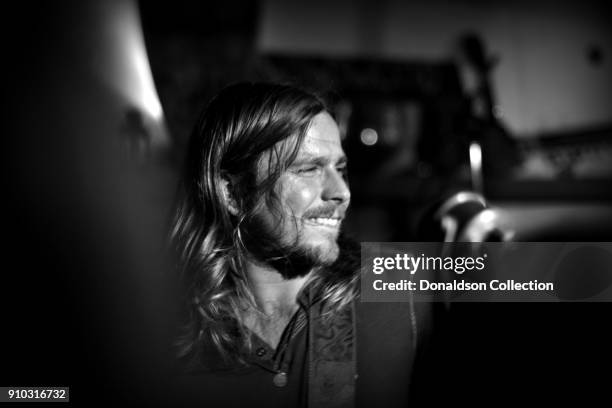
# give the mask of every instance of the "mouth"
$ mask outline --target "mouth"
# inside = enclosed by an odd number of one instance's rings
[[[317,226],[326,227],[334,229],[339,229],[342,219],[335,217],[313,217],[311,218],[307,218],[306,221],[309,224]]]

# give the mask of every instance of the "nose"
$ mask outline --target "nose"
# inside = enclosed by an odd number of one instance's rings
[[[342,174],[337,169],[333,168],[334,169],[328,169],[325,179],[322,197],[324,201],[334,201],[340,204],[344,204],[350,202],[350,190],[346,181]]]

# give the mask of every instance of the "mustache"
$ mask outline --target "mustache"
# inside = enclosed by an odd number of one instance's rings
[[[336,215],[343,219],[345,210],[343,210],[340,206],[333,204],[328,204],[317,208],[310,209],[304,212],[301,218],[328,218],[334,215],[339,208],[340,212]]]

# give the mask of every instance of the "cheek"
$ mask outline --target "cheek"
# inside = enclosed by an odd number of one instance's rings
[[[316,199],[317,195],[315,189],[310,186],[306,183],[298,183],[294,185],[287,191],[285,196],[287,205],[292,209],[296,216],[302,215],[305,210],[309,208]]]

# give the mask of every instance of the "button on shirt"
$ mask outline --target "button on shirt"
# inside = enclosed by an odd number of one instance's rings
[[[247,357],[248,366],[237,365],[218,370],[209,370],[203,369],[189,374],[180,380],[184,384],[189,383],[185,393],[192,392],[196,400],[208,406],[221,406],[225,407],[242,406],[264,406],[268,408],[283,407],[307,407],[308,388],[308,357],[307,353],[308,337],[308,296],[304,295],[298,299],[298,309],[289,322],[283,333],[276,349],[274,349],[255,334],[251,332],[252,351]]]
[[[323,349],[316,347],[315,339],[309,339],[312,320],[318,310],[317,304],[308,308],[302,304],[283,333],[276,351],[257,337],[253,337],[254,348],[248,357],[249,365],[236,365],[212,369],[200,365],[187,371],[180,379],[179,397],[191,406],[214,407],[247,407],[264,406],[268,408],[285,407],[320,407],[317,394],[325,401],[342,393],[343,389],[333,386],[327,387],[328,381],[341,382],[346,378],[336,357],[344,353],[338,343],[325,342],[342,334],[341,325],[335,325],[331,331],[313,332],[325,343]],[[412,309],[409,303],[363,303],[356,301],[356,332],[346,332],[346,336],[354,338],[358,347],[356,371],[359,375],[356,382],[355,403],[357,407],[383,406],[387,408],[408,406],[408,394],[414,357],[415,342],[412,319]],[[313,380],[319,382],[322,387],[309,396],[309,388]],[[316,350],[314,361],[309,363],[309,341]],[[320,367],[330,361],[333,368],[328,372]],[[427,310],[430,305],[423,303],[416,305]],[[423,320],[430,314],[422,309]]]
[[[287,390],[275,390],[271,393],[277,395],[290,406],[306,406],[300,402],[305,402],[306,394],[307,358],[307,340],[308,308],[307,298],[302,295],[298,301],[298,309],[289,322],[283,332],[278,345],[275,350],[267,343],[261,339],[255,334],[251,332],[252,349],[254,350],[249,357],[249,362],[262,369],[261,374],[272,385],[277,389],[282,388]]]

